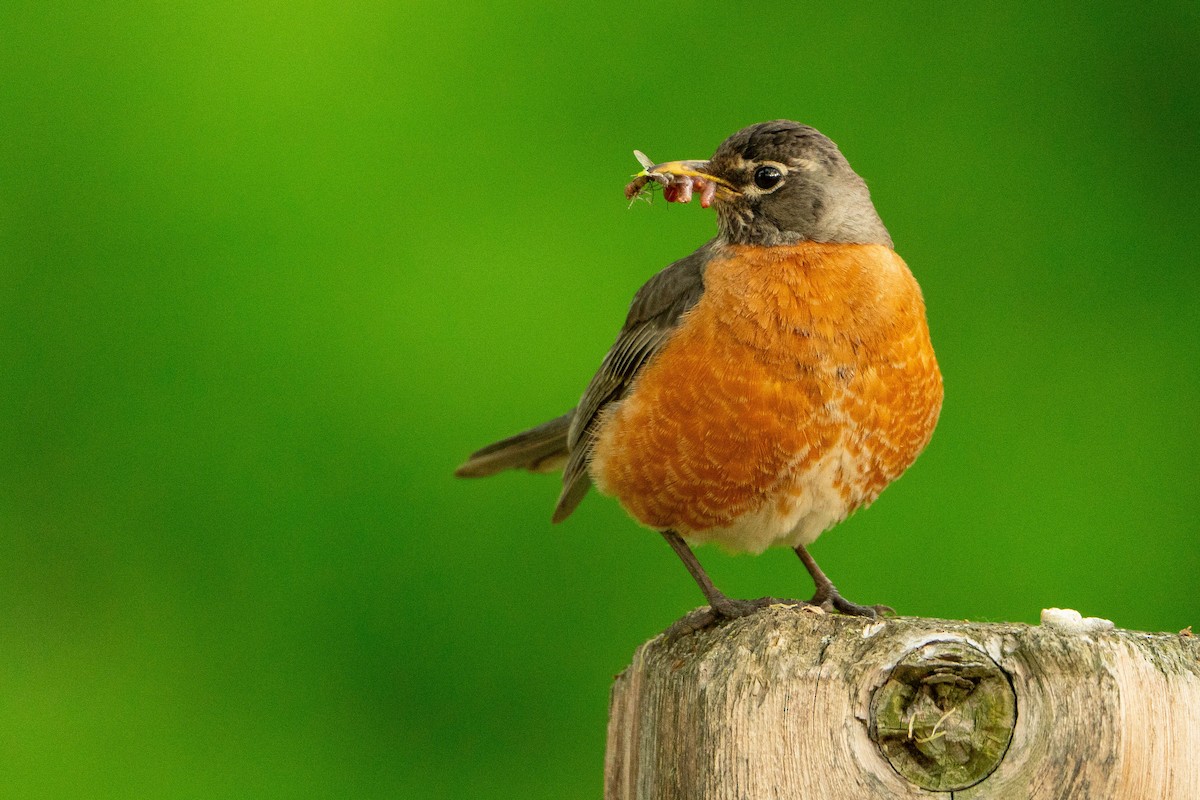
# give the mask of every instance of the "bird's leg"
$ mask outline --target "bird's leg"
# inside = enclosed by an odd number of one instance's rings
[[[755,600],[731,599],[717,589],[688,545],[676,531],[666,530],[661,532],[663,536],[683,562],[685,566],[704,594],[714,614],[720,617],[733,618],[746,616],[776,601],[772,598],[762,598]]]
[[[809,603],[829,611],[836,610],[847,615],[873,618],[884,613],[894,613],[894,609],[884,605],[866,606],[853,603],[842,597],[835,586],[819,567],[803,545],[793,548],[814,581],[817,590]]]

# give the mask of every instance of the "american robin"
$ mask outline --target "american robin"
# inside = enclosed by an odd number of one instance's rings
[[[702,205],[717,208],[717,236],[653,277],[636,293],[624,325],[575,409],[548,422],[477,451],[455,473],[474,478],[513,468],[541,471],[564,467],[563,489],[551,519],[559,523],[575,509],[591,485],[616,498],[637,521],[663,534],[699,585],[716,617],[740,617],[771,601],[729,599],[714,586],[687,543],[717,542],[729,550],[758,553],[772,546],[792,546],[817,585],[811,604],[853,615],[873,616],[886,606],[862,606],[845,600],[805,549],[823,532],[869,503],[912,464],[932,436],[943,398],[942,381],[929,336],[922,293],[873,206],[867,187],[831,140],[810,126],[782,120],[752,125],[726,138],[709,161],[643,162],[644,168],[626,190],[631,197],[651,182],[663,183],[666,200],[685,203],[698,191]]]

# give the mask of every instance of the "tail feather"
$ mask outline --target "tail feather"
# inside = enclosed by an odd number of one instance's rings
[[[562,467],[568,455],[567,436],[574,410],[535,427],[487,446],[474,453],[454,471],[455,476],[465,478],[484,477],[509,469],[523,469],[535,472],[549,472]]]

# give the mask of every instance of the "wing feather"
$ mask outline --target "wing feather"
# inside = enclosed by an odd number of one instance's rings
[[[586,389],[572,418],[567,437],[569,453],[563,476],[563,489],[553,515],[553,522],[564,520],[577,506],[591,485],[588,470],[597,434],[598,422],[607,406],[625,396],[640,371],[670,339],[684,314],[696,304],[703,293],[703,277],[705,268],[713,256],[716,245],[714,239],[685,258],[675,262],[650,279],[636,294],[625,322],[614,344]]]

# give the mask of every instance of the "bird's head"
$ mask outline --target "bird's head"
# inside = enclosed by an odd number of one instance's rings
[[[865,182],[854,172],[833,141],[813,128],[793,121],[779,120],[752,125],[727,138],[708,161],[677,161],[654,164],[639,153],[644,169],[627,188],[627,196],[635,196],[648,181],[662,184],[667,201],[688,202],[697,191],[703,206],[716,205],[720,238],[734,244],[782,245],[805,241],[892,245],[891,238],[874,208]]]

